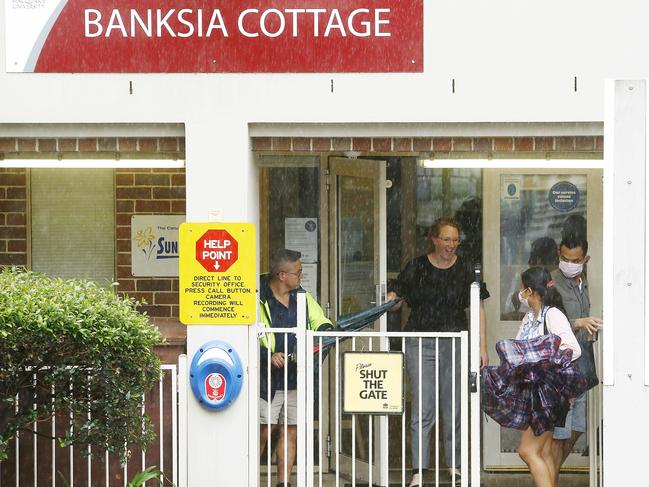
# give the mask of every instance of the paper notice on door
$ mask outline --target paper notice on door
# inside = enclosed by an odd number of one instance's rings
[[[302,263],[302,271],[301,284],[302,288],[311,294],[314,298],[318,299],[318,281],[317,264]]]
[[[301,252],[301,259],[302,263],[318,263],[318,231],[317,218],[285,218],[285,248]]]

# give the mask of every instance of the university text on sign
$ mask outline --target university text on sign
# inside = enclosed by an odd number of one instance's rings
[[[253,324],[256,316],[256,251],[254,226],[248,223],[232,224],[198,223],[186,223],[180,226],[180,321],[185,324]]]
[[[7,70],[11,72],[423,72],[423,0],[270,0],[261,4],[257,2],[209,0],[193,5],[171,0],[160,0],[153,4],[144,0],[122,0],[118,2],[103,0],[5,0],[7,61]]]
[[[403,354],[399,352],[344,352],[343,357],[343,411],[347,414],[403,414],[404,410],[403,395]]]

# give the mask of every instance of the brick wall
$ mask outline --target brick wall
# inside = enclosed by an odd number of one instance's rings
[[[118,290],[138,299],[143,299],[148,303],[140,308],[154,318],[179,318],[178,297],[178,278],[154,278],[134,277],[131,272],[131,219],[133,215],[157,214],[185,214],[185,177],[184,170],[148,169],[150,170],[116,170],[115,175],[116,207],[116,247],[117,251],[116,262],[116,274],[119,285]]]
[[[26,266],[28,262],[27,249],[27,230],[26,226],[27,216],[27,173],[25,169],[0,169],[0,265],[11,265]]]
[[[185,339],[185,327],[178,323],[178,280],[161,278],[134,278],[131,273],[130,250],[130,227],[132,214],[185,214],[185,175],[182,169],[121,170],[115,169],[116,246],[115,275],[119,283],[118,291],[148,302],[141,309],[149,314],[151,321],[158,326],[170,345],[181,348]],[[36,152],[40,157],[54,159],[58,156],[90,158],[124,158],[135,157],[148,158],[157,157],[184,158],[185,138],[163,138],[0,138],[0,158],[10,158],[33,157]],[[28,246],[28,169],[0,169],[0,265],[29,265]]]
[[[560,137],[413,137],[401,138],[353,138],[257,137],[252,139],[252,147],[254,151],[284,151],[305,152],[314,151],[318,152],[355,150],[365,153],[411,153],[424,152],[429,153],[468,152],[487,155],[493,153],[541,153],[539,154],[566,152],[591,153],[600,154],[603,150],[603,136],[562,136]]]

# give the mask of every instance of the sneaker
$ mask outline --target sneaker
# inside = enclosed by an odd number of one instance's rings
[[[414,475],[413,473],[413,477],[410,484],[409,483],[409,487],[422,487],[421,475],[419,473],[415,473]]]

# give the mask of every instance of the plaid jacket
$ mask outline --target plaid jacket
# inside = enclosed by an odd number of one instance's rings
[[[497,343],[496,349],[501,361],[500,366],[484,368],[482,378],[482,409],[502,426],[522,430],[531,425],[535,435],[539,435],[558,426],[563,426],[570,404],[570,400],[576,398],[586,390],[586,384],[578,369],[571,364],[572,350],[559,351],[560,337],[548,334],[527,340],[502,340]]]

